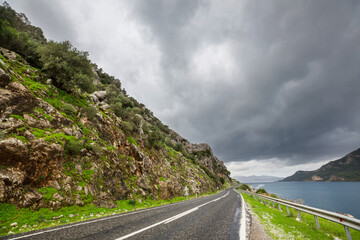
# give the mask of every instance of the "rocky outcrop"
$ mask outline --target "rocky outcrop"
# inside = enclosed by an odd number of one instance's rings
[[[5,87],[7,85],[11,82],[11,79],[8,74],[6,74],[4,70],[0,68],[0,87]]]
[[[225,165],[215,157],[207,144],[192,144],[171,130],[167,133],[174,145],[181,143],[186,152],[194,156],[191,160],[182,153],[161,144],[149,148],[147,142],[152,132],[144,129],[154,127],[159,121],[139,105],[138,113],[124,119],[117,117],[106,105],[106,91],[97,91],[90,95],[71,95],[54,87],[46,76],[40,76],[37,70],[19,60],[17,54],[1,49],[6,60],[0,66],[0,202],[7,202],[22,207],[40,208],[45,207],[53,209],[75,204],[81,206],[90,203],[109,208],[116,206],[116,200],[149,198],[156,199],[165,199],[183,195],[183,188],[188,186],[190,194],[212,191],[222,186],[222,180],[230,181]],[[88,114],[89,109],[94,109],[97,114]]]

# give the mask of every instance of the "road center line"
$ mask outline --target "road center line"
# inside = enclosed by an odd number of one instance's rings
[[[225,195],[215,199],[207,202],[191,209],[176,215],[149,226],[138,230],[136,231],[116,239],[114,240],[123,240],[133,236],[149,229],[162,224],[166,224],[189,214],[210,203],[213,202],[220,200],[220,199],[225,197],[229,194],[229,190]]]

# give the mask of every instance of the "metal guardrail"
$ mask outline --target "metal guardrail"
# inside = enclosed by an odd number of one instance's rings
[[[288,207],[298,210],[298,217],[301,221],[301,213],[299,212],[304,212],[309,214],[314,215],[316,224],[318,229],[320,228],[320,223],[319,225],[318,217],[329,220],[336,223],[343,225],[345,229],[347,240],[351,240],[351,234],[349,230],[349,227],[354,229],[360,231],[360,220],[355,218],[350,217],[337,213],[308,206],[284,200],[263,195],[236,189],[243,193],[252,195],[260,198],[262,203],[265,204],[267,200],[269,206],[271,201],[274,208],[276,202],[280,211],[281,211],[281,205],[287,206],[286,207],[289,215],[289,211]]]

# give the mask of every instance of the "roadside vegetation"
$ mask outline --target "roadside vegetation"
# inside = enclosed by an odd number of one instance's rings
[[[347,239],[343,225],[338,224],[318,217],[321,229],[316,228],[315,220],[313,215],[301,212],[301,221],[297,221],[297,211],[293,209],[289,208],[290,214],[288,214],[285,206],[281,206],[282,211],[280,212],[276,203],[275,208],[271,205],[265,205],[261,203],[259,199],[251,195],[246,194],[242,194],[252,212],[263,226],[267,234],[274,239],[330,239],[332,240],[336,237],[342,239]],[[349,228],[353,239],[360,239],[360,231]]]
[[[210,192],[200,195],[191,195],[187,197],[177,197],[165,200],[158,200],[156,201],[149,198],[143,200],[139,195],[137,200],[132,199],[128,200],[122,200],[116,201],[117,207],[112,209],[101,207],[97,207],[92,204],[88,204],[82,207],[75,205],[61,208],[61,209],[51,211],[49,208],[43,208],[34,211],[29,208],[16,208],[14,205],[5,203],[0,204],[0,236],[30,231],[62,225],[77,222],[118,214],[169,204],[183,201],[195,198],[216,194],[221,191],[217,191],[215,192]]]

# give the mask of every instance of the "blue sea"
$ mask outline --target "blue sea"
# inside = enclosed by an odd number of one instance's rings
[[[257,189],[260,188],[264,188],[269,193],[274,193],[283,199],[294,200],[302,199],[306,205],[330,211],[350,214],[359,219],[360,219],[360,182],[268,182],[264,183],[247,183]]]

